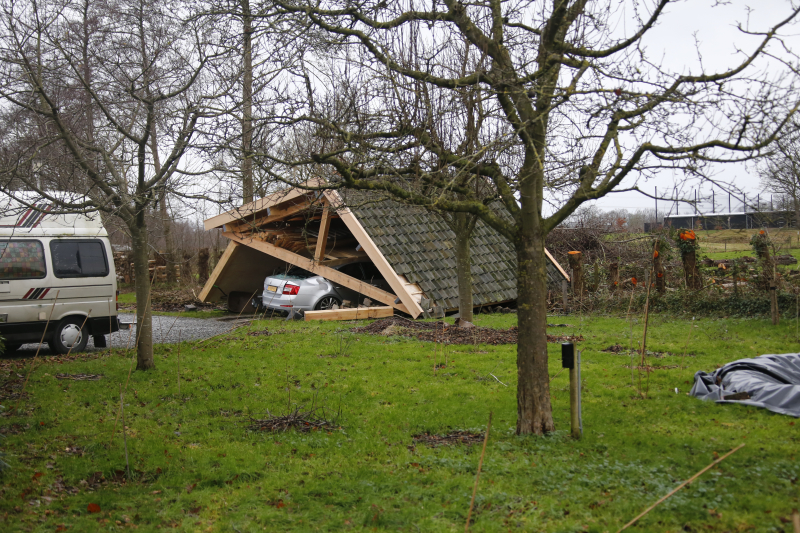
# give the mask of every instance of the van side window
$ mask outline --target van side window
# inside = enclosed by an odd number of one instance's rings
[[[41,241],[27,240],[16,240],[12,241],[0,241],[0,279],[5,280],[37,279],[46,277],[46,267],[43,247]]]
[[[53,240],[50,244],[54,273],[58,278],[81,277],[103,277],[109,274],[109,270],[103,242],[99,240]]]

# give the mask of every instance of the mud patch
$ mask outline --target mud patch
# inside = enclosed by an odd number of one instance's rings
[[[423,444],[430,447],[450,446],[459,444],[469,446],[482,443],[484,439],[484,433],[474,433],[467,431],[453,431],[444,435],[437,434],[423,433],[412,436],[414,444]]]

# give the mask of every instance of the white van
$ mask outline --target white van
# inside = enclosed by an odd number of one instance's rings
[[[4,340],[4,354],[12,353],[22,344],[39,342],[43,338],[55,353],[79,352],[85,349],[90,335],[96,347],[106,347],[105,335],[120,329],[117,313],[117,286],[112,251],[107,233],[98,214],[51,214],[55,207],[44,202],[37,203],[34,210],[5,197],[0,200],[0,335]]]

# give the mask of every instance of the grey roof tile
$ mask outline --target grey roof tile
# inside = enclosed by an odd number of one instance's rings
[[[458,298],[455,253],[455,235],[437,215],[418,207],[402,205],[391,200],[373,201],[364,201],[368,193],[347,191],[343,196],[362,225],[397,273],[405,276],[410,282],[418,284],[428,297],[449,308],[458,307]],[[516,298],[516,255],[512,244],[493,229],[479,220],[472,235],[471,251],[474,298],[475,305],[487,304]],[[560,290],[561,273],[548,261],[547,272],[550,283]]]

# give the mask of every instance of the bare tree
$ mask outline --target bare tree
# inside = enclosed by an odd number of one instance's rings
[[[122,0],[111,3],[89,0],[35,1],[3,0],[0,28],[0,95],[5,111],[20,118],[13,133],[3,139],[1,186],[4,193],[17,197],[20,189],[31,191],[55,204],[59,210],[73,212],[99,211],[122,219],[130,236],[135,266],[138,335],[137,370],[154,368],[148,266],[147,214],[156,200],[163,202],[168,193],[179,194],[183,174],[179,165],[207,114],[203,109],[211,95],[203,72],[209,56],[209,29],[199,24],[184,24],[185,3],[148,0]],[[158,121],[162,127],[157,139],[155,127]],[[71,193],[64,195],[53,192],[54,188]]]
[[[760,32],[741,30],[759,39],[748,52],[741,52],[739,65],[716,72],[702,68],[697,72],[675,72],[651,60],[647,51],[649,31],[666,16],[667,0],[636,3],[634,10],[620,3],[578,0],[526,1],[478,0],[467,4],[454,0],[435,0],[422,7],[418,2],[274,0],[273,17],[294,17],[300,24],[327,32],[330,43],[306,63],[309,70],[334,62],[350,67],[341,77],[369,79],[370,84],[350,115],[325,115],[309,101],[308,95],[322,88],[296,95],[291,107],[285,97],[283,124],[294,131],[300,122],[311,123],[341,140],[331,151],[320,151],[290,160],[278,149],[258,155],[276,164],[274,176],[290,182],[288,169],[303,165],[328,165],[336,171],[328,186],[385,191],[402,200],[439,210],[475,214],[512,242],[516,248],[519,315],[517,433],[544,433],[554,429],[549,391],[546,334],[546,262],[543,248],[546,235],[580,206],[616,190],[635,187],[635,182],[666,168],[701,174],[707,161],[739,161],[758,155],[772,140],[797,107],[798,94],[786,78],[793,76],[791,58],[777,45],[784,28],[795,19],[798,10],[788,8],[784,19]],[[391,100],[414,100],[417,83],[456,94],[468,86],[487,93],[500,111],[496,118],[511,132],[463,156],[437,143],[423,120],[404,121],[389,111]],[[509,216],[505,217],[438,169],[440,162],[477,180],[488,180]],[[487,55],[487,62],[476,62],[464,74],[451,72],[445,56],[460,55],[467,43]],[[420,181],[460,196],[421,194]],[[757,58],[768,53],[775,60],[768,75],[758,68]],[[395,92],[377,94],[373,88],[380,79],[391,79]],[[343,85],[336,80],[329,92],[338,93]],[[502,150],[490,149],[496,142],[510,145]],[[634,16],[620,27],[617,19]],[[620,35],[619,27],[630,28],[628,35]],[[491,120],[484,127],[497,127]]]
[[[759,169],[759,173],[762,185],[768,190],[779,195],[779,207],[793,211],[795,216],[795,227],[800,228],[800,139],[798,135],[798,124],[793,124],[791,130],[784,136],[777,140],[770,155],[765,158]]]

